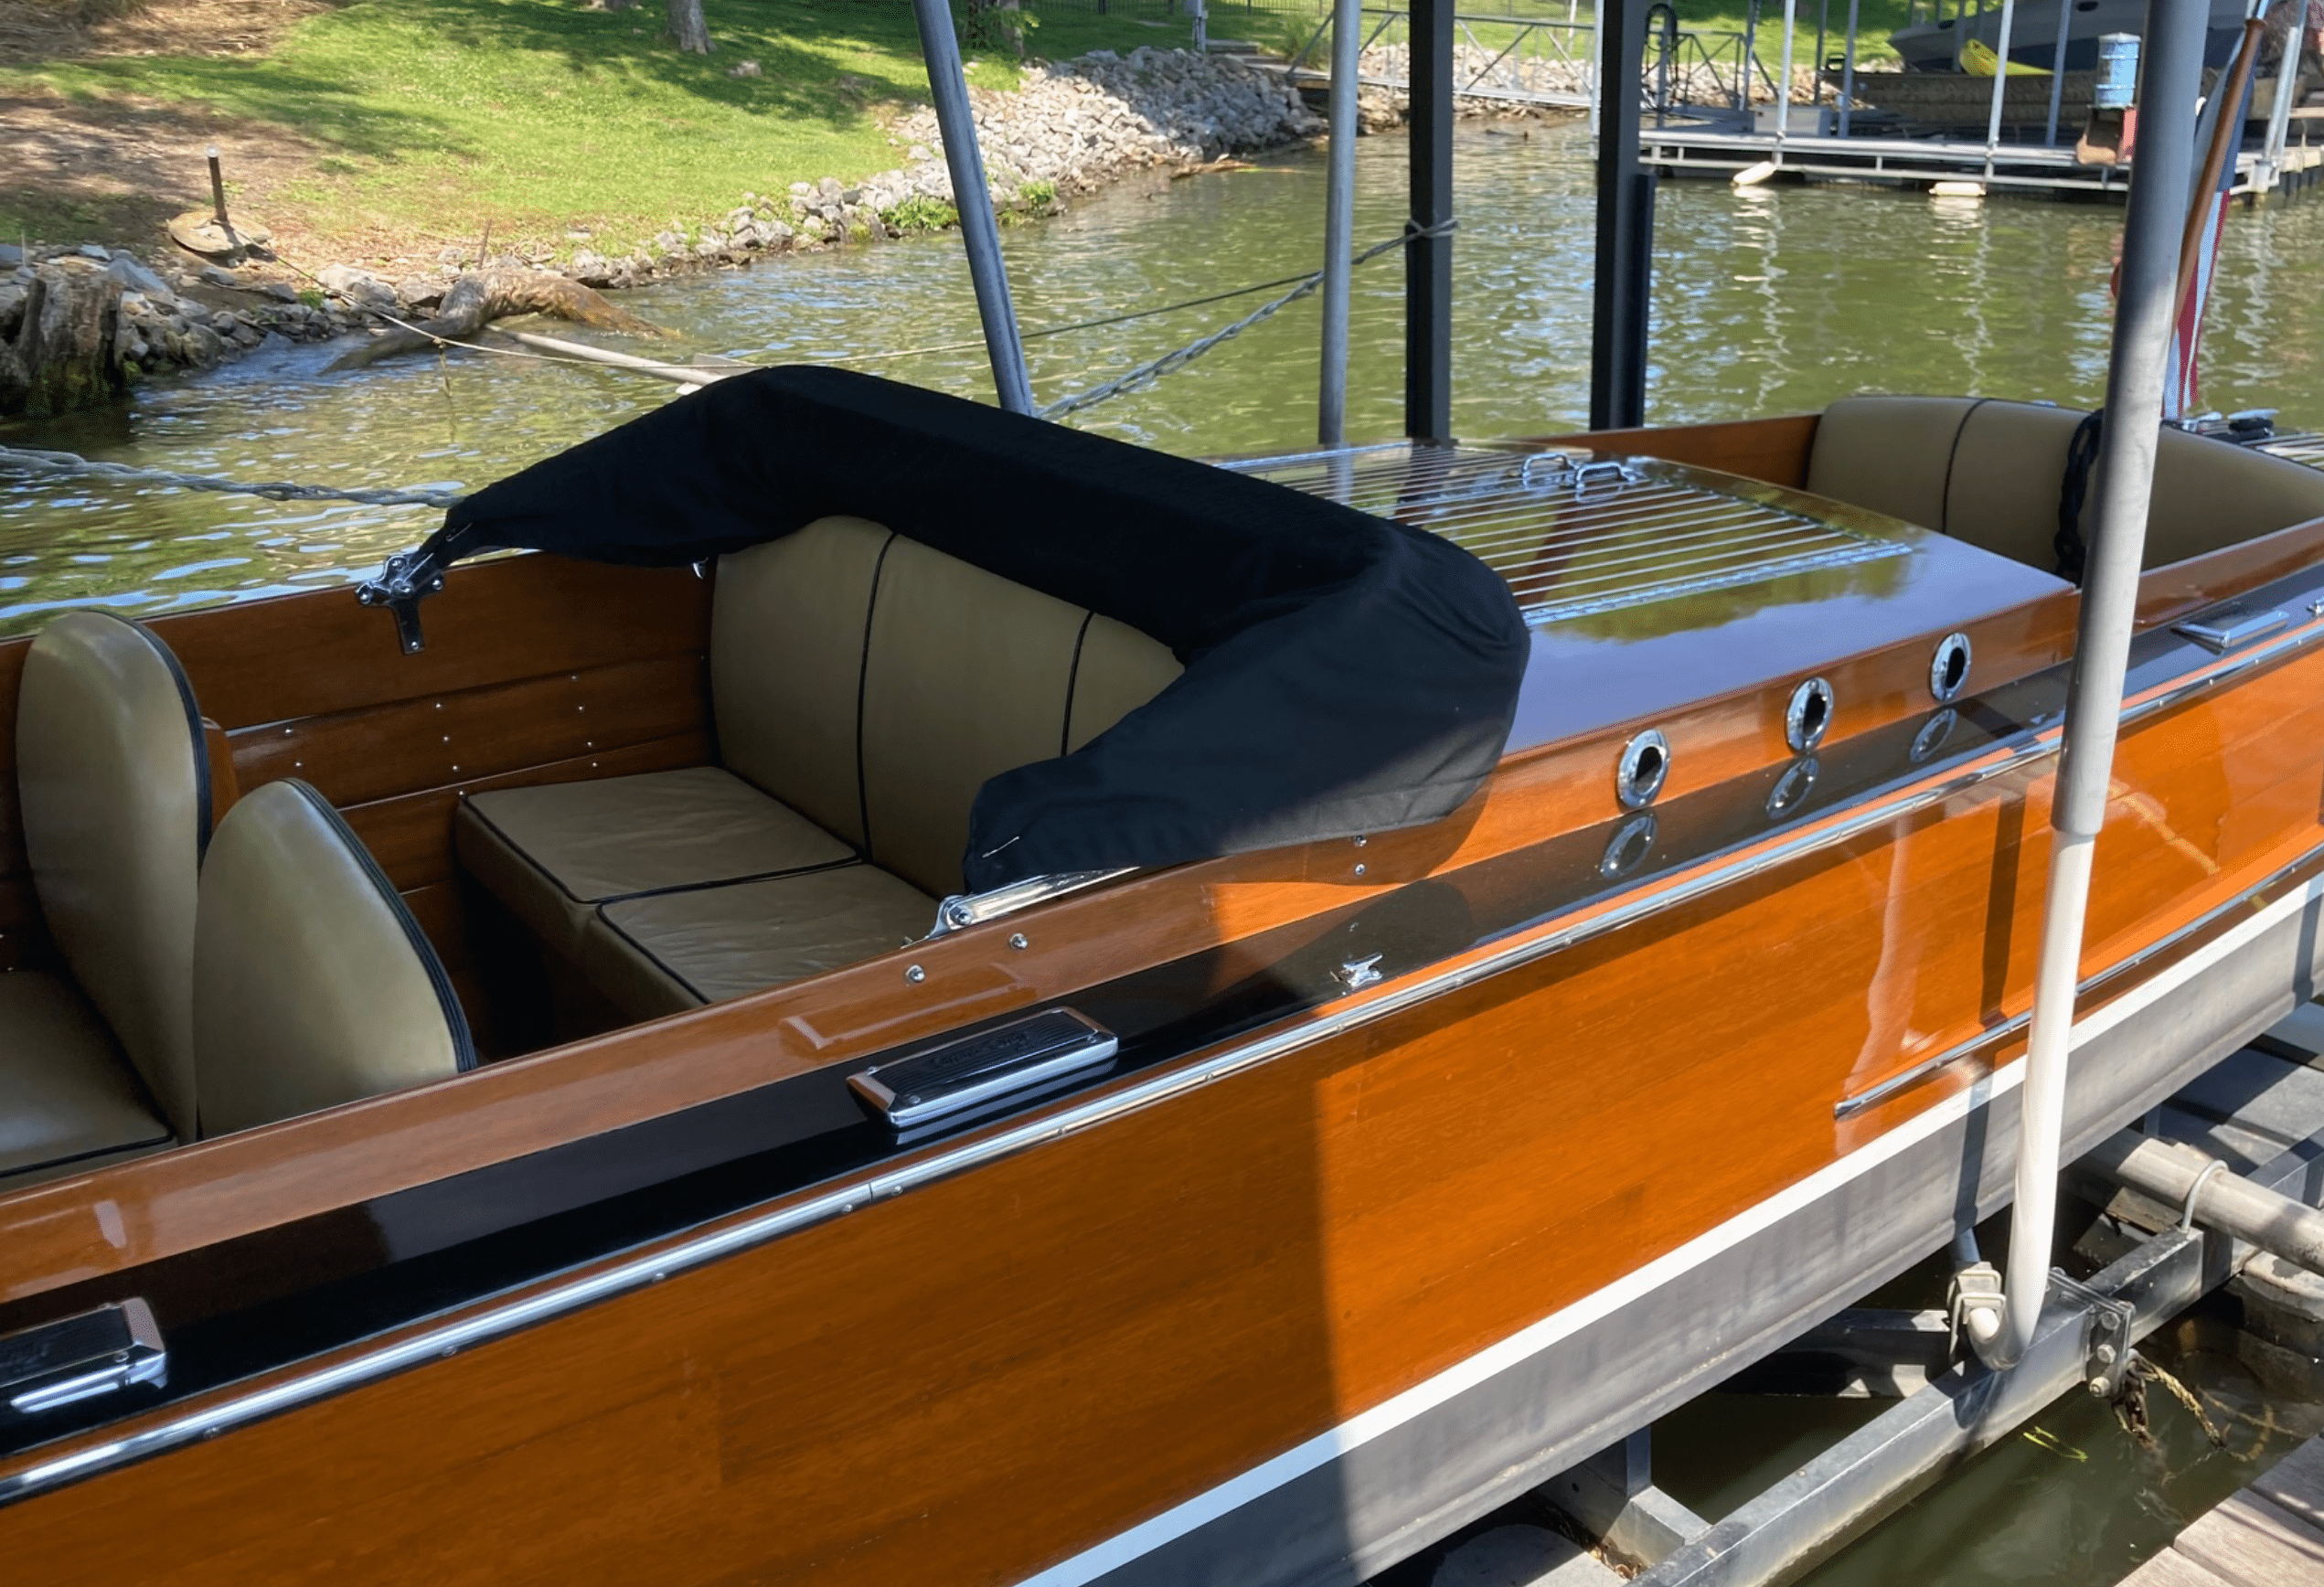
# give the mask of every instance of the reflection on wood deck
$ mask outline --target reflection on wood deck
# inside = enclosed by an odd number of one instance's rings
[[[2247,1487],[2189,1526],[2171,1548],[2155,1557],[2127,1579],[2122,1587],[2324,1587],[2324,1435],[2292,1452]]]

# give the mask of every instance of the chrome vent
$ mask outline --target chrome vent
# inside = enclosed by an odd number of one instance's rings
[[[1508,580],[1530,623],[1541,624],[1904,554],[1907,546],[1703,483],[1683,467],[1652,460],[1459,447],[1419,447],[1397,444],[1242,462],[1228,466],[1446,537],[1479,557]]]

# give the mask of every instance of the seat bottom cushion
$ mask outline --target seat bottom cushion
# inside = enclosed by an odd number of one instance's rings
[[[174,1138],[101,1020],[77,990],[62,977],[36,972],[0,973],[0,1191],[166,1146]]]
[[[859,863],[784,877],[635,897],[601,905],[575,958],[584,974],[619,1007],[637,1018],[652,1017],[787,984],[879,954],[925,936],[934,922],[938,900],[874,866]]]
[[[508,789],[474,794],[461,806],[454,831],[463,865],[548,943],[577,960],[601,903],[640,895],[785,875],[853,860],[849,847],[730,772],[707,766],[592,781]]]

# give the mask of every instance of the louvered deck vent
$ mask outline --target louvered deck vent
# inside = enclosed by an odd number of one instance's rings
[[[1647,459],[1595,459],[1583,455],[1454,447],[1421,448],[1397,444],[1242,462],[1228,466],[1453,538],[1507,578],[1530,623],[1540,624],[1904,554],[1907,545],[1818,519],[1700,481],[1685,467]]]

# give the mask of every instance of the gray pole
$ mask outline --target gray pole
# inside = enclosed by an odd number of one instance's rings
[[[1030,415],[1034,406],[974,120],[948,0],[912,0],[980,319],[1001,407]]]
[[[2283,158],[2287,141],[2289,114],[2297,96],[2297,85],[2308,32],[2305,12],[2296,20],[2287,37],[2278,69],[2276,96],[2272,110],[2263,148],[2270,188],[2281,181]]]
[[[1778,118],[1774,157],[1780,163],[1789,131],[1796,33],[1795,16],[1791,0],[1783,0],[1784,16],[1781,53],[1781,78],[1777,106]]]
[[[2047,1287],[2059,1173],[2070,1040],[2094,849],[2104,819],[2137,602],[2161,411],[2164,361],[2175,318],[2180,242],[2189,204],[2194,132],[2208,7],[2187,0],[2149,0],[2144,32],[2148,58],[2139,99],[2139,156],[2133,166],[2101,441],[2093,489],[2095,511],[2052,815],[2052,844],[2024,1080],[2003,1326],[1999,1334],[1969,1318],[1980,1356],[1995,1369],[2014,1365],[2030,1343]]]
[[[1989,108],[1984,173],[1986,181],[1991,181],[2003,114],[2012,40],[2015,0],[2002,0],[1997,49],[1998,61]]]
[[[1843,68],[1843,80],[1838,116],[1838,135],[1842,138],[1850,136],[1855,84],[1856,51],[1860,24],[1860,0],[1850,0]]]
[[[1356,146],[1359,132],[1359,83],[1362,0],[1336,0],[1332,26],[1322,320],[1321,373],[1318,407],[1318,441],[1325,446],[1345,443]]]
[[[2055,146],[2060,118],[2066,55],[2073,0],[2059,0],[2052,73],[2052,78],[2048,110],[2045,146]]]

